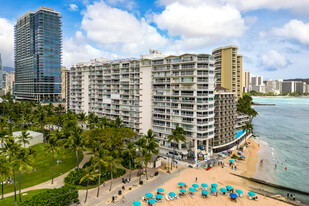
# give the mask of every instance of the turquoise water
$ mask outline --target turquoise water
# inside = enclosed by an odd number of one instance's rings
[[[265,158],[268,166],[264,166],[257,164],[257,176],[284,186],[297,188],[297,189],[309,192],[309,98],[269,97],[257,97],[252,101],[262,103],[277,104],[274,106],[256,106],[254,107],[259,114],[256,118],[253,119],[254,134],[263,141],[264,147],[263,151],[259,153],[259,159]],[[288,170],[284,170],[286,166]]]
[[[235,138],[238,138],[245,133],[246,133],[246,130],[242,131],[244,130],[240,130],[236,132]]]

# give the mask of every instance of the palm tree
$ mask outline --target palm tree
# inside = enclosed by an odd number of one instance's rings
[[[173,142],[179,144],[181,142],[186,142],[185,132],[184,129],[177,124],[176,123],[176,127],[172,132],[172,134],[168,136],[168,142]],[[173,146],[173,159],[171,165],[171,170],[173,169],[173,165],[175,156],[175,152],[176,148],[177,147]]]
[[[61,104],[60,104],[56,107],[55,108],[55,112],[58,114],[63,114],[65,111],[65,109],[63,105]]]
[[[30,159],[30,157],[32,154],[32,150],[26,149],[24,148],[20,148],[17,153],[16,156],[16,158],[19,163],[19,196],[19,200],[21,204],[21,171],[27,169],[32,170]]]
[[[1,150],[4,150],[4,144],[7,138],[8,138],[7,133],[8,132],[4,130],[0,130],[0,136]],[[4,151],[0,152],[2,153],[2,156],[4,156]]]
[[[109,191],[111,191],[112,187],[113,174],[114,170],[118,168],[122,168],[121,162],[122,164],[122,160],[123,159],[119,158],[119,154],[118,150],[114,150],[108,158],[109,163],[111,171],[111,183]]]
[[[126,148],[123,152],[124,155],[128,155],[129,163],[130,170],[129,179],[131,182],[131,165],[134,158],[134,156],[135,158],[137,153],[136,149],[136,145],[132,142],[129,142],[126,147]]]
[[[29,132],[28,134],[26,130],[23,130],[21,135],[19,136],[18,137],[19,140],[17,141],[20,142],[22,145],[23,143],[24,148],[26,148],[26,144],[30,144],[29,140],[27,139],[32,139],[32,137],[31,137]]]
[[[136,143],[138,150],[138,155],[141,156],[141,154],[142,150],[146,148],[147,143],[147,139],[145,137],[144,135],[141,139],[140,137]],[[137,162],[139,166],[139,173],[140,175],[139,182],[141,181],[141,177],[142,165],[142,161],[137,161]]]
[[[102,167],[102,166],[106,168],[107,168],[109,163],[107,158],[109,153],[108,151],[101,148],[99,148],[96,153],[96,154],[93,158],[94,166],[97,167],[98,167],[98,182],[97,197],[99,197],[99,194],[101,182],[101,178],[102,172],[101,173]]]
[[[146,180],[148,180],[147,169],[149,160],[150,162],[151,160],[152,154],[148,152],[150,151],[145,148],[141,148],[143,149],[140,152],[140,157],[137,158],[137,162],[141,165],[144,165],[145,167]],[[140,177],[140,182],[141,180],[141,175]]]
[[[77,118],[82,124],[82,129],[84,125],[83,124],[87,121],[87,117],[86,113],[82,112],[83,113],[79,113],[77,116]]]
[[[246,132],[246,136],[249,134],[253,133],[253,127],[251,123],[249,122],[245,122],[245,125],[242,126],[242,132]],[[247,139],[245,136],[245,142],[247,145],[246,139]]]
[[[94,176],[91,172],[91,168],[87,168],[86,171],[86,175],[81,178],[80,181],[80,185],[86,178],[87,180],[86,194],[84,203],[86,203],[88,195],[88,192],[89,180],[94,180],[95,174]]]
[[[117,128],[123,128],[124,127],[123,122],[118,116],[114,121],[113,124],[114,127]]]
[[[85,144],[84,137],[82,134],[82,129],[78,127],[75,127],[73,130],[72,134],[69,138],[66,144],[67,145],[73,149],[74,149],[76,153],[77,167],[77,173],[79,170],[79,152],[82,151]]]
[[[1,156],[0,157],[0,166],[1,164],[0,171],[0,172],[1,188],[2,186],[1,190],[2,190],[1,200],[5,199],[4,198],[4,186],[3,181],[5,181],[11,174],[11,169],[9,163],[5,157]]]
[[[58,144],[59,146],[58,141],[59,141],[56,136],[51,136],[48,141],[48,143],[49,144],[45,145],[45,148],[46,152],[52,152],[52,179],[51,184],[53,184],[54,176],[54,153],[55,151],[59,151]]]
[[[15,202],[15,206],[17,206],[16,189],[15,173],[14,168],[14,161],[19,150],[21,148],[20,143],[16,142],[15,143],[14,137],[10,136],[6,139],[4,146],[4,149],[5,153],[9,160],[13,175],[14,189]]]

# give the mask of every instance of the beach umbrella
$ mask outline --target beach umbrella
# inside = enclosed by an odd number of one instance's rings
[[[162,199],[164,197],[160,194],[157,194],[155,197],[158,199]]]
[[[229,185],[228,186],[227,184],[226,189],[231,190],[233,190],[233,187]]]
[[[257,195],[253,192],[248,192],[248,195],[251,196],[255,196]]]
[[[235,161],[233,160],[229,160],[230,163],[231,161],[231,163]]]
[[[188,191],[185,189],[180,189],[181,194],[182,193],[186,193]]]
[[[157,191],[158,192],[162,193],[163,191],[164,193],[164,189],[162,188],[158,188]]]
[[[204,187],[208,187],[208,185],[204,183],[202,183],[201,186]]]
[[[239,189],[238,190],[237,188],[236,193],[241,194],[243,194],[243,191]]]
[[[179,182],[178,185],[180,186],[184,186],[186,184],[182,182]]]
[[[210,193],[208,191],[204,190],[202,192],[203,195],[208,195]]]
[[[230,196],[232,199],[235,199],[239,196],[237,194],[233,193],[231,193]]]
[[[171,197],[175,197],[176,195],[176,193],[172,192],[170,192],[169,195]]]
[[[195,188],[191,188],[193,187],[189,188],[189,191],[192,192],[196,192]]]
[[[226,193],[228,191],[224,188],[222,188],[219,190],[223,193]]]
[[[241,156],[240,158],[245,159],[246,157],[245,156]]]
[[[144,195],[148,198],[150,198],[154,195],[153,194],[148,192],[149,193],[147,193]]]
[[[197,184],[192,184],[192,187],[197,188],[200,186]]]
[[[215,188],[211,188],[210,191],[213,192],[217,192],[217,189]]]
[[[213,183],[212,185],[211,183],[211,187],[215,188],[218,187],[218,184]]]
[[[141,206],[141,202],[137,201],[134,201],[133,204],[133,206]]]
[[[150,199],[147,201],[151,204],[155,204],[156,202],[156,200],[154,199]]]

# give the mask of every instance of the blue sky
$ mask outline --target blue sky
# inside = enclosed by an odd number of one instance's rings
[[[305,79],[309,77],[309,11],[309,0],[269,0],[265,1],[257,0],[122,0],[55,0],[51,1],[33,0],[20,0],[8,1],[0,0],[0,51],[3,61],[3,65],[13,66],[13,42],[14,34],[13,27],[17,18],[29,10],[34,11],[42,6],[51,8],[61,13],[63,26],[63,64],[68,67],[75,63],[101,57],[111,58],[134,57],[139,57],[140,54],[147,53],[149,49],[160,49],[167,54],[177,54],[189,52],[200,53],[210,53],[214,48],[233,44],[239,46],[239,53],[244,55],[243,69],[255,74],[263,75],[265,79],[271,78],[275,79],[301,77]]]

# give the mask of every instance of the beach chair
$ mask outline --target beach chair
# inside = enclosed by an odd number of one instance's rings
[[[178,199],[180,198],[176,195],[175,198]]]
[[[168,196],[167,194],[165,197],[167,201],[171,201],[170,200]]]
[[[249,196],[249,199],[252,200],[252,198],[253,197]]]
[[[196,197],[194,195],[190,193],[190,197],[193,199]]]
[[[176,198],[169,196],[170,200],[174,200]]]

